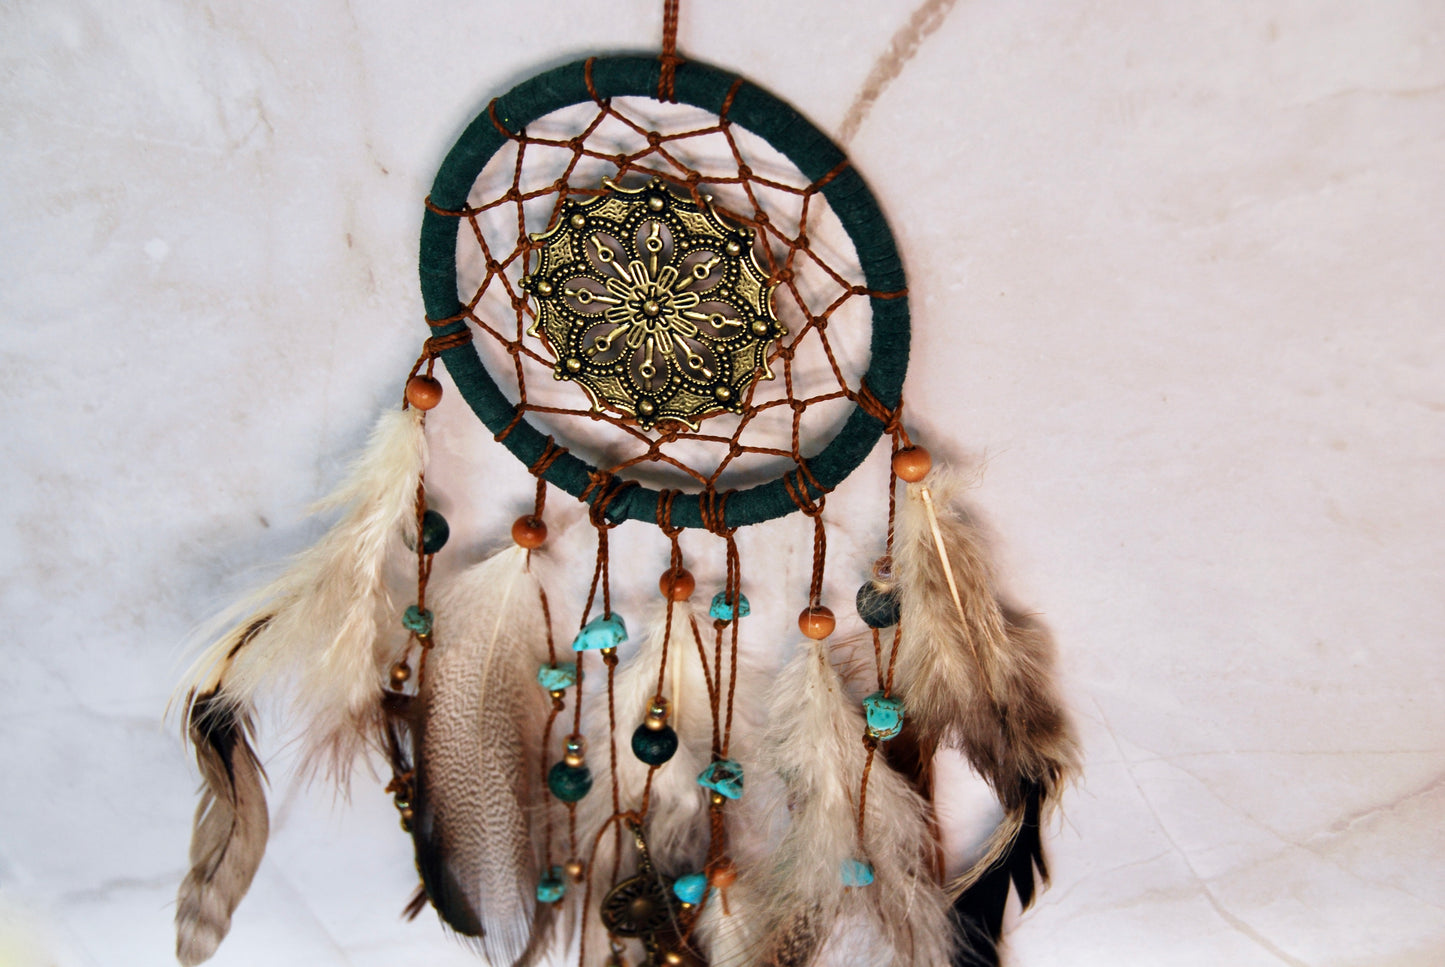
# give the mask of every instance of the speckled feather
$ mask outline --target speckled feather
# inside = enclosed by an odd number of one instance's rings
[[[538,861],[532,826],[541,733],[549,706],[533,677],[546,643],[535,578],[527,571],[527,551],[514,546],[465,571],[436,596],[434,642],[420,691],[420,715],[413,718],[414,828],[417,864],[430,899],[445,923],[460,934],[477,938],[485,957],[496,966],[525,962],[541,944],[534,942],[534,928],[550,918],[550,907],[537,902]]]

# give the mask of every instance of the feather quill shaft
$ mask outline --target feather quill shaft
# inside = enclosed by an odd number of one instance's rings
[[[527,962],[537,947],[532,938],[550,918],[551,906],[537,903],[538,859],[532,820],[539,793],[535,772],[548,705],[535,680],[537,664],[546,657],[546,632],[538,606],[537,583],[528,569],[526,550],[513,546],[463,573],[437,596],[434,641],[419,692],[421,714],[412,719],[414,839],[418,867],[429,898],[446,924],[460,934],[476,938],[487,959],[496,966]]]

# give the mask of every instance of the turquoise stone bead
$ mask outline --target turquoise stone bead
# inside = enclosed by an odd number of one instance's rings
[[[557,665],[542,664],[539,668],[537,675],[538,684],[546,691],[551,692],[562,691],[577,684],[577,667],[575,663],[564,663]]]
[[[744,778],[742,765],[732,760],[720,760],[710,763],[696,779],[699,784],[731,800],[740,799],[743,793]]]
[[[873,867],[869,863],[854,859],[846,859],[841,863],[840,877],[843,884],[848,887],[861,887],[870,885],[874,882],[875,876]]]
[[[664,725],[661,729],[653,730],[642,724],[636,729],[631,740],[631,747],[637,759],[650,766],[660,766],[670,760],[677,750],[679,741],[676,732],[669,726]]]
[[[587,795],[593,785],[593,779],[587,766],[570,766],[563,762],[557,762],[549,771],[547,780],[549,789],[556,798],[564,802],[572,803],[580,800]]]
[[[539,902],[548,903],[554,903],[562,899],[566,891],[566,884],[562,877],[563,870],[561,866],[552,866],[548,874],[539,881],[536,890],[536,895]]]
[[[582,651],[613,648],[628,640],[627,630],[621,615],[613,614],[594,619],[582,628],[571,645],[574,651]]]
[[[863,699],[867,726],[867,734],[876,739],[889,740],[899,735],[902,729],[904,717],[904,704],[898,697],[886,696],[880,690]]]
[[[421,529],[423,552],[427,554],[435,554],[445,546],[449,537],[449,525],[445,518],[437,511],[429,509],[424,512]]]
[[[718,592],[712,600],[709,611],[710,618],[725,622],[730,622],[736,617],[747,617],[750,613],[750,606],[746,596],[739,592],[738,599],[738,605],[736,609],[727,599],[726,592]]]
[[[420,636],[429,636],[432,630],[433,616],[430,610],[420,608],[416,605],[411,605],[406,610],[401,621],[404,627]]]
[[[708,885],[706,875],[702,873],[693,873],[678,878],[674,883],[672,888],[675,896],[682,902],[695,905],[701,900],[705,893]]]

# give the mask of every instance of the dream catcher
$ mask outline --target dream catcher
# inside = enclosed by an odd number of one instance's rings
[[[1051,685],[1047,637],[1000,606],[980,537],[958,502],[956,485],[907,434],[901,411],[910,327],[904,274],[888,225],[862,177],[827,137],[762,88],[675,54],[677,2],[667,3],[662,57],[597,57],[540,74],[490,103],[464,132],[437,174],[423,220],[420,273],[431,334],[406,380],[403,405],[382,417],[350,478],[331,499],[340,521],[277,580],[238,608],[184,685],[187,728],[205,783],[177,913],[180,962],[200,964],[216,949],[259,863],[268,833],[264,785],[250,730],[255,699],[269,690],[289,696],[308,757],[341,777],[365,750],[384,752],[401,825],[413,839],[420,885],[409,912],[429,906],[491,964],[992,964],[1010,889],[1026,907],[1045,873],[1039,829],[1075,768],[1074,746]],[[438,359],[466,405],[537,480],[533,507],[513,524],[508,548],[430,581],[451,529],[428,499],[427,417],[445,396]],[[878,559],[840,618],[826,599],[830,497],[886,437],[892,459],[868,537]],[[975,863],[958,878],[945,875],[932,763],[941,749],[959,749],[997,795],[1005,817]],[[776,560],[746,562],[740,528],[780,528],[793,513],[810,522],[811,563],[789,587]],[[581,500],[596,557],[567,560],[549,526],[548,491]],[[667,554],[659,581],[612,573],[613,548],[646,540],[649,530]],[[749,594],[799,609],[796,633],[769,623]],[[643,595],[653,603],[625,616],[619,601]],[[389,576],[401,564],[410,572],[404,598]]]

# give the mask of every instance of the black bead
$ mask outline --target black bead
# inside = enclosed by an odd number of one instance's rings
[[[548,776],[548,786],[553,795],[561,801],[571,803],[581,800],[591,789],[593,781],[590,771],[585,765],[576,767],[570,766],[563,762],[557,762],[550,770]]]
[[[868,627],[877,629],[889,627],[898,623],[899,618],[900,604],[897,591],[879,586],[876,582],[868,581],[861,586],[856,596],[856,605],[859,616]]]
[[[424,514],[421,531],[423,551],[427,554],[435,554],[445,546],[449,537],[449,525],[445,518],[437,511],[429,509]]]
[[[632,750],[638,759],[649,766],[660,766],[672,758],[678,747],[678,738],[676,732],[669,726],[664,725],[661,729],[653,730],[644,724],[639,726],[633,734],[631,741]]]

